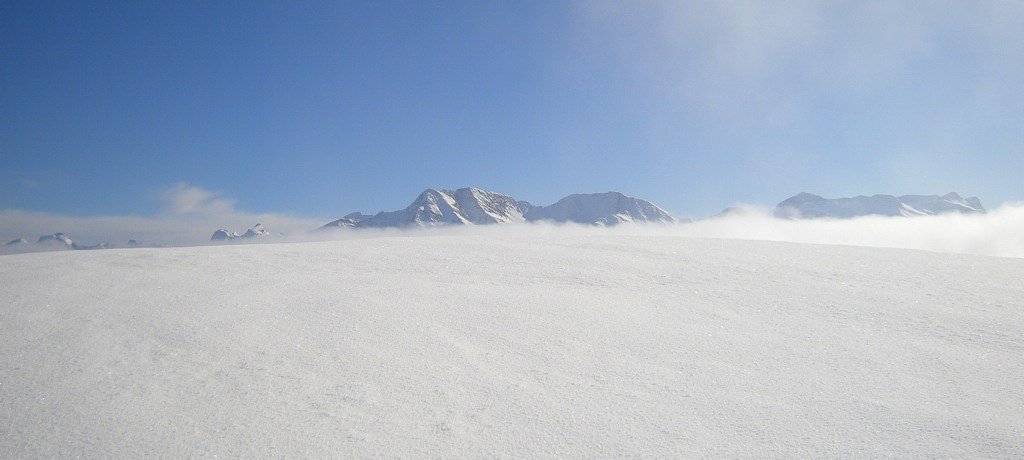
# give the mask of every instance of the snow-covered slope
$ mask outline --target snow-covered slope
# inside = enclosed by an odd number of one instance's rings
[[[420,194],[408,207],[403,210],[379,213],[369,219],[359,221],[358,226],[365,227],[398,227],[421,226],[432,226],[454,224],[465,224],[469,222],[460,208],[454,196],[454,192],[447,190],[428,189]]]
[[[597,228],[582,235],[542,230],[376,238],[332,242],[37,253],[1,257],[0,288],[0,458],[107,457],[965,457],[1016,458],[1023,456],[1024,300],[1024,260],[884,249],[648,236],[615,236]]]
[[[27,239],[22,238],[19,238],[12,240],[4,244],[8,246],[19,245],[27,245],[28,243]]]
[[[527,220],[534,221],[573,222],[577,223],[603,225],[614,225],[625,222],[671,223],[677,220],[667,212],[650,202],[627,196],[617,192],[582,194],[570,195],[549,206],[535,207],[526,214]]]
[[[337,220],[332,221],[318,228],[317,230],[329,230],[334,229],[353,228],[357,225],[359,221],[347,217],[343,217]]]
[[[897,197],[889,195],[859,196],[851,198],[828,199],[808,193],[801,193],[779,203],[774,212],[777,217],[790,218],[819,218],[823,217],[846,218],[870,215],[893,216],[914,216],[939,214],[953,212],[969,214],[984,213],[985,209],[977,197],[963,198],[954,192],[943,196],[906,195]]]
[[[525,201],[517,200],[507,195],[475,188],[463,188],[456,190],[453,194],[459,208],[468,221],[477,224],[510,223],[525,222],[524,213],[533,207]]]

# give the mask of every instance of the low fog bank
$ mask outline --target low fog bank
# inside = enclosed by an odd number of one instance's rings
[[[144,246],[154,243],[164,246],[189,246],[313,242],[388,237],[482,236],[498,238],[523,237],[610,235],[736,239],[914,249],[941,252],[1024,258],[1024,202],[1002,206],[983,215],[950,214],[912,218],[872,216],[849,219],[819,219],[791,220],[774,218],[768,209],[746,206],[733,208],[729,213],[698,221],[671,225],[647,224],[622,224],[611,228],[572,224],[533,223],[503,225],[394,229],[341,229],[315,230],[321,222],[315,220],[284,218],[272,215],[233,216],[239,230],[243,229],[240,219],[260,217],[273,234],[265,237],[212,243],[208,236],[217,228],[207,219],[183,220],[170,217],[159,219],[136,217],[102,218],[74,218],[14,211],[0,211],[5,230],[0,237],[9,238],[25,237],[30,243],[26,249],[0,247],[0,254],[33,251],[37,234],[8,234],[13,222],[23,222],[25,226],[49,225],[50,232],[63,231],[75,240],[87,243],[110,241],[120,248],[127,239],[137,239]]]
[[[786,220],[772,217],[769,211],[742,206],[734,213],[679,226],[679,235],[696,237],[782,241],[787,242],[899,248],[1008,257],[1024,257],[1024,203],[1015,203],[1002,206],[985,214],[949,214],[908,218],[900,217],[867,216],[850,219],[824,219]]]
[[[613,227],[599,227],[586,225],[539,223],[497,226],[466,226],[419,229],[351,229],[305,233],[278,240],[295,242],[395,236],[408,237],[425,237],[449,235],[487,235],[498,238],[525,235],[541,237],[577,235],[582,237],[607,234],[640,236],[736,239],[914,249],[941,252],[1024,258],[1024,202],[1002,206],[986,214],[974,215],[952,214],[917,217],[894,217],[872,216],[849,219],[819,219],[789,220],[772,217],[770,210],[745,206],[736,208],[728,214],[697,221],[672,225],[646,224],[623,224]]]
[[[271,230],[285,234],[300,233],[321,224],[320,220],[279,215],[268,213],[249,213],[227,212],[217,215],[180,215],[168,213],[156,216],[109,216],[79,217],[13,209],[15,210],[0,210],[0,245],[21,237],[33,244],[40,236],[60,232],[64,233],[76,242],[90,245],[105,242],[123,247],[128,240],[136,240],[142,245],[156,244],[167,246],[186,246],[200,244],[209,240],[213,232],[221,227],[242,232],[257,223],[261,223]]]

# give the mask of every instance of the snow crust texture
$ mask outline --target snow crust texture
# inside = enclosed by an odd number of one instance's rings
[[[560,234],[398,236],[314,243],[35,253],[5,256],[0,267],[0,452],[0,457],[210,457],[214,456],[585,457],[1024,457],[1024,284],[1024,260],[885,249],[673,237]]]
[[[789,218],[848,218],[873,215],[910,217],[948,213],[978,214],[987,212],[977,197],[963,198],[955,192],[943,196],[917,195],[904,195],[899,197],[888,195],[859,196],[851,198],[828,199],[808,193],[801,193],[778,204],[774,212],[776,217]]]

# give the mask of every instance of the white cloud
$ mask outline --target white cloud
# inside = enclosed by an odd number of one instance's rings
[[[708,173],[734,183],[739,176],[749,181],[736,198],[753,201],[759,196],[786,196],[804,190],[843,195],[873,190],[928,193],[933,189],[974,189],[995,204],[1021,198],[1013,176],[1004,173],[1024,165],[1020,154],[1024,93],[1018,89],[1024,76],[1024,3],[1005,1],[743,1],[650,1],[580,0],[574,5],[574,39],[567,48],[565,61],[586,66],[588,71],[610,74],[625,87],[624,106],[647,148],[676,167],[728,164],[729,170],[715,169]],[[689,190],[716,189],[702,176],[696,176]]]
[[[748,109],[754,104],[764,110],[800,95],[822,96],[836,91],[857,93],[884,87],[893,81],[905,78],[924,78],[928,75],[911,75],[927,60],[972,57],[992,70],[1009,66],[1019,70],[1018,56],[1022,48],[1024,9],[1019,2],[847,2],[803,1],[773,2],[731,1],[697,2],[627,2],[586,0],[577,3],[577,22],[584,46],[595,52],[611,51],[615,63],[642,84],[661,94],[702,102],[706,110],[723,110],[722,103],[738,103]]]
[[[254,213],[235,209],[235,200],[223,197],[220,193],[179,182],[158,195],[163,203],[163,209],[153,216],[107,216],[77,217],[41,212],[12,209],[0,210],[0,238],[4,241],[21,237],[33,241],[40,235],[63,231],[75,240],[88,244],[103,242],[123,244],[131,238],[144,243],[156,243],[170,245],[205,243],[216,229],[221,228],[242,231],[260,222],[273,232],[291,235],[303,233],[324,224],[326,219],[312,219],[272,213]]]
[[[197,214],[204,215],[230,213],[234,211],[235,200],[222,198],[219,193],[213,192],[197,186],[191,186],[185,183],[178,183],[161,194],[161,198],[166,202],[168,211],[175,214]]]

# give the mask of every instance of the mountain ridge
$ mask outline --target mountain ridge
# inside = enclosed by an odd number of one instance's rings
[[[954,191],[941,196],[935,195],[904,195],[898,196],[879,194],[868,196],[861,195],[853,197],[827,198],[806,192],[802,192],[779,203],[773,211],[774,217],[790,219],[817,218],[848,218],[872,215],[900,217],[909,217],[942,214],[952,212],[966,214],[982,214],[987,212],[977,197],[963,198]]]
[[[549,206],[538,206],[502,193],[490,191],[474,187],[467,187],[454,190],[429,188],[420,193],[407,208],[394,211],[383,211],[371,216],[356,211],[318,228],[322,230],[348,228],[391,228],[505,224],[545,221],[564,223],[568,222],[608,226],[626,222],[671,223],[679,221],[666,211],[648,201],[615,192],[570,195]]]

